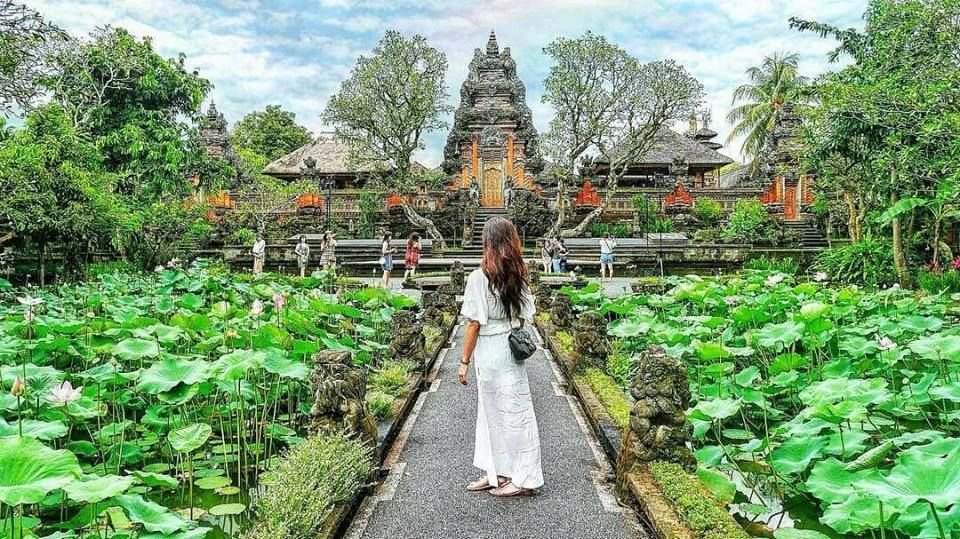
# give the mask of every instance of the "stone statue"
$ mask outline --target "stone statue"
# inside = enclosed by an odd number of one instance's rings
[[[689,407],[691,396],[687,371],[681,363],[667,355],[661,346],[651,346],[641,355],[636,376],[631,387],[631,393],[635,399],[630,415],[630,422],[624,434],[617,464],[617,492],[622,495],[626,492],[625,477],[635,466],[658,460],[677,463],[690,473],[697,471],[697,461],[688,446],[692,438],[693,428],[685,415],[685,410]]]
[[[394,313],[392,319],[392,334],[390,346],[390,355],[396,359],[411,360],[425,369],[426,364],[425,343],[425,336],[423,332],[423,322],[419,320],[415,312],[408,310],[401,310]],[[441,323],[438,327],[442,327],[442,316]]]
[[[452,265],[450,271],[450,283],[458,293],[462,294],[465,289],[465,270],[462,261],[458,260],[455,260]]]
[[[528,283],[530,287],[531,292],[535,292],[540,285],[540,263],[534,260],[528,261]]]
[[[456,317],[459,311],[459,307],[456,298],[456,292],[452,285],[442,285],[438,290],[424,293],[422,300],[423,316],[423,322],[432,326],[440,328],[444,327],[444,313],[450,314],[452,317]]]
[[[574,318],[573,313],[573,308],[570,296],[562,293],[559,293],[554,296],[550,309],[551,323],[558,329],[567,330],[572,327]]]
[[[578,315],[574,330],[575,350],[582,359],[587,359],[604,364],[611,350],[611,346],[607,336],[607,320],[597,312],[585,312]]]
[[[376,422],[365,404],[366,378],[364,369],[354,367],[350,353],[345,351],[323,350],[314,355],[314,367],[310,377],[315,399],[310,411],[311,420],[310,429],[311,433],[326,432],[346,432],[358,437],[371,448],[377,448],[378,432]]]

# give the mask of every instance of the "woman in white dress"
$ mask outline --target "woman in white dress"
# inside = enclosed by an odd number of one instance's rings
[[[520,239],[513,224],[504,218],[495,217],[486,222],[483,232],[484,253],[481,268],[473,271],[467,281],[461,314],[468,320],[458,378],[462,384],[467,385],[468,365],[475,359],[478,388],[478,412],[473,464],[484,473],[480,478],[467,486],[467,491],[476,492],[490,490],[497,496],[530,496],[543,484],[539,435],[525,364],[514,360],[508,342],[510,330],[521,325],[521,319],[531,323],[536,310],[527,280],[527,269],[522,256]]]

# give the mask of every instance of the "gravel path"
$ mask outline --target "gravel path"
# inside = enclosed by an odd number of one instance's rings
[[[466,493],[463,487],[480,474],[471,465],[477,402],[476,387],[471,373],[470,385],[466,388],[456,383],[456,373],[461,355],[463,329],[461,325],[457,330],[454,346],[445,353],[430,391],[423,393],[398,440],[402,448],[386,459],[392,473],[361,508],[347,537],[353,539],[460,538],[597,538],[612,539],[646,537],[638,532],[635,515],[619,507],[613,496],[609,467],[580,413],[558,378],[558,372],[542,350],[528,361],[528,371],[540,432],[545,484],[537,497],[498,499],[486,493]]]

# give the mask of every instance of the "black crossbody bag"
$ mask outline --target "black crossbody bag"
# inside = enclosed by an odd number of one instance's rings
[[[521,325],[517,328],[512,328],[508,336],[508,341],[511,352],[515,361],[522,362],[526,360],[536,352],[537,346],[527,330],[524,328],[525,320],[521,317]]]

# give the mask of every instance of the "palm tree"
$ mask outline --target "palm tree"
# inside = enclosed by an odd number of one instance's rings
[[[805,97],[803,90],[809,81],[807,77],[799,75],[798,66],[799,54],[793,53],[776,52],[771,56],[766,56],[760,66],[749,67],[745,72],[750,82],[737,87],[733,94],[733,104],[737,105],[727,115],[727,121],[735,125],[727,139],[728,144],[734,138],[745,137],[740,151],[747,157],[753,159],[755,166],[773,130],[778,111],[787,102],[802,104],[809,102],[809,98]]]

